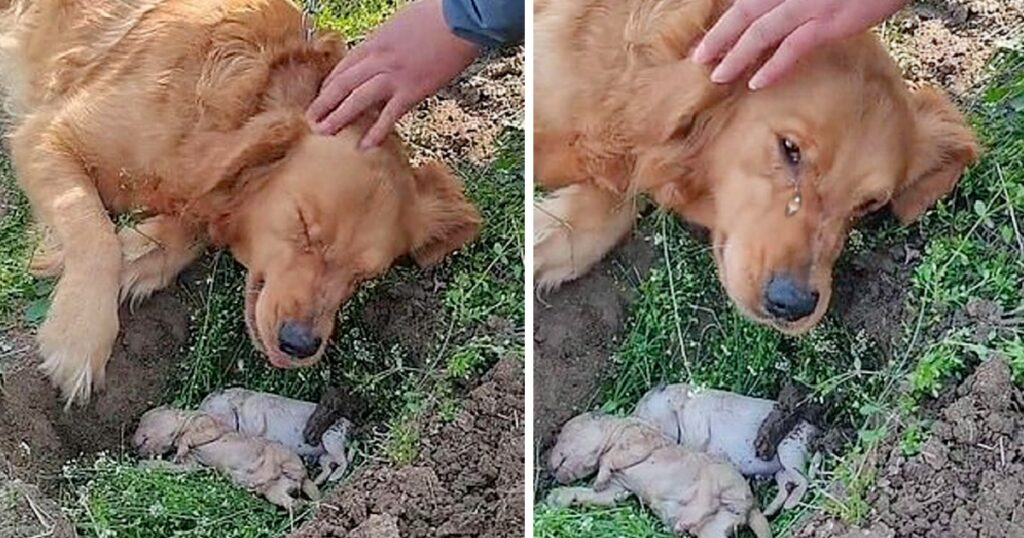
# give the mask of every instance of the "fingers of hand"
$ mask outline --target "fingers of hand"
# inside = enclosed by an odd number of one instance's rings
[[[783,40],[772,56],[755,74],[749,82],[749,87],[754,90],[768,86],[783,76],[790,70],[795,67],[800,58],[809,53],[814,48],[824,41],[824,36],[821,30],[821,26],[814,21],[810,21],[801,26]]]
[[[316,124],[315,128],[318,133],[325,135],[333,135],[357,118],[370,108],[383,102],[389,101],[394,91],[393,85],[389,82],[388,78],[382,75],[377,75],[354,89],[333,112]]]
[[[400,117],[404,115],[410,107],[407,100],[398,96],[394,96],[387,104],[374,124],[364,137],[360,146],[364,149],[380,145],[387,137]]]
[[[365,84],[380,72],[379,68],[371,62],[362,62],[352,66],[331,79],[325,82],[318,96],[310,105],[307,110],[307,119],[311,122],[322,122],[325,116],[334,111],[348,99],[355,90]]]
[[[693,59],[699,63],[707,64],[722,56],[740,37],[754,21],[772,10],[786,0],[740,0],[728,9],[702,40],[694,52]]]
[[[733,81],[760,58],[768,50],[776,46],[807,20],[807,13],[799,13],[795,3],[785,3],[759,18],[750,25],[713,72],[710,79],[717,83],[727,83]]]

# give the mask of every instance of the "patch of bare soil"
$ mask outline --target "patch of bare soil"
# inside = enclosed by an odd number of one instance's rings
[[[984,77],[986,67],[998,49],[1024,37],[1024,0],[928,0],[914,2],[888,22],[884,32],[894,32],[891,49],[909,81],[935,84],[962,98],[978,85]]]
[[[363,468],[342,487],[334,491],[311,521],[292,534],[290,538],[398,538],[469,537],[517,538],[523,535],[524,461],[524,396],[522,363],[515,359],[504,359],[497,364],[468,395],[455,419],[449,422],[437,416],[428,420],[418,459],[411,465],[399,468],[377,465]]]
[[[884,355],[891,357],[893,351],[892,346],[899,342],[904,330],[904,324],[909,313],[907,309],[907,284],[920,255],[915,239],[906,244],[900,244],[862,253],[840,263],[834,273],[833,294],[828,315],[835,317],[848,330],[854,333],[862,332],[872,341],[877,344]],[[873,229],[886,215],[873,216],[872,222],[861,226],[861,233],[872,234]]]
[[[75,407],[65,412],[58,393],[36,367],[38,360],[31,336],[22,330],[3,335],[3,341],[12,343],[19,352],[3,358],[3,385],[0,394],[0,450],[8,459],[15,477],[34,482],[48,492],[56,490],[61,469],[68,460],[106,450],[118,451],[124,446],[139,416],[159,402],[171,377],[178,352],[188,340],[188,308],[170,293],[161,293],[140,305],[134,312],[121,311],[122,331],[107,369],[106,391],[94,396],[86,407]]]
[[[401,121],[399,131],[407,142],[413,146],[413,152],[418,160],[426,158],[435,159],[451,164],[464,160],[474,164],[483,164],[492,155],[500,134],[508,127],[521,127],[524,115],[525,83],[523,74],[524,56],[523,47],[491,52],[468,68],[462,75],[437,94],[424,102]]]
[[[610,354],[623,329],[635,289],[616,267],[630,267],[643,279],[654,261],[655,251],[650,244],[636,235],[630,241],[615,250],[611,256],[583,277],[535,300],[534,333],[534,423],[535,449],[538,454],[550,444],[561,425],[588,406],[600,382],[608,372]]]
[[[1009,366],[1002,359],[994,359],[980,365],[974,373],[956,389],[951,402],[939,411],[930,437],[916,456],[904,457],[897,443],[890,443],[877,467],[880,479],[868,499],[873,508],[869,520],[875,522],[870,532],[879,537],[978,538],[1024,537],[1024,399],[1013,383]],[[862,536],[863,530],[851,530],[834,521],[818,520],[806,526],[796,537]]]
[[[421,366],[434,350],[423,342],[439,332],[441,327],[443,307],[438,290],[442,284],[427,279],[429,272],[421,279],[380,289],[378,294],[362,308],[361,318],[376,339],[385,342],[394,342],[405,347],[413,359]]]
[[[12,477],[10,467],[2,453],[0,453],[0,537],[5,538],[36,537],[73,538],[75,534],[73,527],[56,504],[44,495],[37,487]]]

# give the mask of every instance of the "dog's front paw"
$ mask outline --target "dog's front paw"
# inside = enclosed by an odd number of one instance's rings
[[[180,223],[166,216],[158,216],[149,219],[133,227],[126,227],[119,232],[118,237],[121,245],[122,261],[120,296],[122,301],[129,301],[132,306],[149,297],[155,292],[171,285],[176,277],[202,250],[203,246],[201,242],[196,241]]]
[[[58,287],[47,319],[39,329],[37,339],[43,362],[40,368],[60,390],[69,407],[74,403],[86,404],[94,390],[102,390],[105,383],[105,367],[110,357],[119,327],[117,308],[116,291],[107,296],[80,289],[68,294],[66,283],[62,282]]]
[[[533,268],[536,286],[541,290],[553,290],[563,283],[576,279],[581,273],[575,259],[571,237],[572,232],[571,224],[562,220],[542,204],[535,208],[534,221],[534,257]]]

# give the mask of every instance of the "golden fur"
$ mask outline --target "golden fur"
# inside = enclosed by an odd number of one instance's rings
[[[356,147],[366,122],[330,138],[313,135],[302,114],[328,72],[344,54],[340,38],[324,34],[307,43],[300,10],[289,0],[14,0],[0,14],[0,70],[15,123],[9,139],[18,180],[50,237],[32,262],[37,272],[60,276],[48,317],[37,334],[44,368],[69,400],[84,400],[104,382],[104,368],[118,333],[118,298],[137,300],[167,285],[199,254],[207,242],[227,247],[247,269],[246,318],[255,343],[277,367],[309,364],[320,357],[332,330],[336,313],[360,282],[383,273],[396,258],[408,253],[423,265],[430,265],[473,238],[479,226],[478,212],[464,199],[459,182],[440,164],[412,170],[395,136],[380,148],[361,152]],[[279,350],[278,332],[285,321],[306,326],[321,344],[315,355],[299,361]],[[117,230],[109,214],[132,214],[138,224]]]
[[[944,95],[930,88],[908,91],[894,63],[874,35],[861,35],[815,51],[788,77],[768,89],[750,92],[745,79],[724,87],[711,84],[707,69],[688,60],[689,51],[731,3],[727,0],[583,0],[535,2],[535,180],[552,191],[535,212],[535,277],[540,288],[553,287],[584,274],[630,231],[637,213],[635,197],[640,193],[710,230],[719,277],[730,297],[747,316],[792,334],[808,330],[822,318],[830,298],[832,269],[852,224],[862,215],[888,205],[901,221],[909,223],[954,187],[964,168],[977,157],[977,144],[962,116]],[[767,281],[779,273],[792,277],[820,296],[810,316],[788,321],[770,315],[763,305]],[[797,168],[782,160],[779,149],[784,137],[799,145],[802,161]],[[803,206],[789,217],[785,207],[794,194],[794,180],[799,182]]]

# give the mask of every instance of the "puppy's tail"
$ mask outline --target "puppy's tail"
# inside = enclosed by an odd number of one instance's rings
[[[748,525],[757,538],[772,538],[772,534],[768,520],[764,515],[757,507],[753,507],[749,514],[748,521]]]

